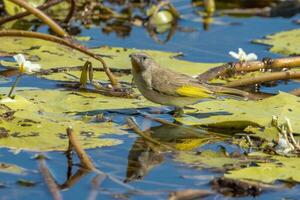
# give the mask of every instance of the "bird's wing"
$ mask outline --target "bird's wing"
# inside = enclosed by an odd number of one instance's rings
[[[207,88],[203,85],[196,79],[187,75],[179,73],[163,68],[155,68],[152,72],[152,78],[151,85],[152,89],[160,93],[171,96],[179,96],[199,98],[210,98],[214,96],[212,91]]]

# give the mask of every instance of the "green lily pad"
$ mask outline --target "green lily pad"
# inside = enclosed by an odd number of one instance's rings
[[[237,170],[229,171],[229,173],[225,174],[225,177],[236,179],[244,179],[258,181],[268,183],[273,183],[277,180],[281,180],[290,181],[300,182],[300,158],[293,158],[278,156],[272,156],[272,159],[276,160],[275,161],[270,163],[260,163],[256,166],[246,168]],[[257,154],[253,153],[255,154],[251,154],[256,156]],[[259,156],[262,153],[258,153]]]
[[[9,101],[1,100],[1,104],[5,109],[1,109],[1,114],[0,123],[2,128],[6,130],[9,136],[1,138],[0,142],[0,146],[19,149],[24,149],[41,151],[58,150],[66,150],[68,143],[66,135],[66,128],[72,126],[75,131],[78,135],[79,140],[84,148],[92,148],[119,144],[122,142],[116,139],[100,138],[105,134],[125,134],[121,126],[111,122],[95,122],[90,120],[83,115],[73,115],[82,112],[93,111],[97,108],[104,109],[105,105],[109,107],[100,97],[96,104],[95,98],[90,98],[89,94],[84,94],[60,91],[48,90],[29,90],[25,91],[18,91],[22,96],[17,95],[13,101]],[[90,105],[88,101],[95,101]]]
[[[254,42],[264,44],[273,46],[270,49],[271,52],[277,53],[285,55],[291,55],[300,54],[299,39],[300,33],[300,29],[293,29],[295,30],[286,31],[277,33],[273,35],[269,35],[264,39],[255,40]]]
[[[202,125],[214,127],[226,127],[230,128],[243,129],[249,126],[253,126],[268,127],[271,121],[273,115],[279,116],[279,123],[281,124],[286,120],[283,118],[287,117],[291,120],[292,126],[295,132],[298,133],[300,132],[300,123],[299,119],[300,107],[300,97],[295,96],[290,94],[281,92],[277,95],[263,100],[255,101],[247,101],[231,99],[219,100],[215,100],[199,103],[190,107],[197,108],[198,112],[180,118],[176,118],[177,121],[187,125]]]
[[[257,157],[259,156],[253,157],[249,157],[241,154],[239,155],[228,155],[225,153],[221,151],[217,152],[211,150],[207,150],[200,153],[191,152],[187,152],[183,151],[178,153],[175,159],[176,160],[200,169],[214,169],[222,171],[225,171],[233,169],[239,169],[243,167],[246,167],[253,163],[260,162],[266,162],[266,158],[265,156]]]

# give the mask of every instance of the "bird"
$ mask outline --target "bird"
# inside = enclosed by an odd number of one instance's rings
[[[248,97],[248,92],[243,91],[236,89],[212,85],[208,84],[186,74],[180,73],[167,68],[162,67],[148,54],[144,52],[137,52],[129,55],[131,59],[133,80],[137,88],[144,97],[150,101],[158,104],[170,106],[175,106],[176,114],[180,115],[183,114],[183,107],[197,103],[203,100],[216,99],[220,97]]]

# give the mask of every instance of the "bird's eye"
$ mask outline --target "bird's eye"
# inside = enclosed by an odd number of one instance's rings
[[[144,61],[148,58],[146,56],[141,56],[141,61]]]

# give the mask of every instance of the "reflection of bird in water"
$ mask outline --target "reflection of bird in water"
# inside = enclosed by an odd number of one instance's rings
[[[162,162],[163,162],[163,155],[159,152],[156,151],[147,144],[142,138],[138,138],[132,146],[131,150],[129,152],[128,158],[128,162],[126,178],[123,182],[130,182],[134,180],[142,179],[151,169]]]

